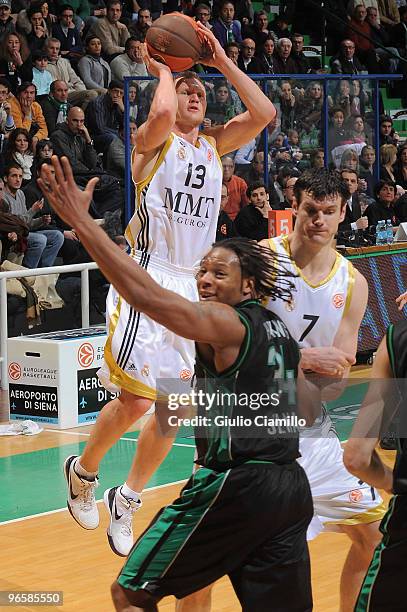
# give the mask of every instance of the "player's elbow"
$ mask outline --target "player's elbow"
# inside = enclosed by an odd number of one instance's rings
[[[346,443],[343,457],[343,461],[346,468],[350,473],[357,476],[365,471],[369,466],[371,462],[371,453],[364,451],[362,441],[351,440]]]
[[[269,124],[274,122],[276,117],[276,110],[273,104],[269,99],[265,97],[263,104],[256,109],[256,118],[263,128]]]

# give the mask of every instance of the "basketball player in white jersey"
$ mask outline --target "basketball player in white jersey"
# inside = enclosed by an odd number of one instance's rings
[[[136,190],[136,211],[126,231],[126,236],[132,248],[132,255],[162,287],[168,288],[193,301],[198,299],[193,269],[214,242],[220,203],[222,172],[219,156],[236,150],[256,136],[275,117],[276,109],[255,83],[234,65],[210,31],[202,29],[214,53],[205,63],[218,69],[236,89],[247,110],[224,125],[210,130],[210,137],[198,132],[206,111],[205,87],[193,73],[186,73],[174,80],[168,67],[151,59],[143,46],[144,60],[150,73],[159,80],[147,120],[138,131],[132,167]],[[100,378],[109,389],[120,390],[120,395],[105,406],[99,416],[81,457],[71,456],[65,460],[64,471],[68,485],[68,507],[75,520],[85,529],[94,529],[100,524],[94,493],[100,461],[109,449],[134,422],[147,412],[157,397],[156,379],[188,380],[192,375],[194,359],[193,343],[176,336],[144,315],[133,310],[112,287],[107,300],[108,338],[105,349],[105,362],[100,372]],[[136,456],[125,485],[106,490],[104,500],[111,518],[108,533],[109,543],[116,554],[127,556],[133,542],[132,527],[132,514],[141,504],[141,492],[172,446],[172,439],[161,436],[156,420],[153,415],[146,423],[138,440]]]
[[[358,333],[368,299],[367,281],[348,261],[333,248],[333,241],[339,224],[344,218],[347,197],[346,188],[336,174],[325,170],[307,171],[295,182],[293,210],[296,220],[294,230],[290,235],[264,241],[276,252],[290,255],[293,261],[292,268],[299,275],[294,280],[295,288],[293,301],[288,306],[280,301],[271,302],[269,308],[283,319],[293,336],[300,344],[302,359],[300,364],[303,370],[317,373],[323,376],[347,377],[356,356]],[[313,498],[315,515],[308,532],[308,538],[312,539],[324,529],[344,532],[353,541],[342,572],[341,583],[341,612],[349,612],[353,609],[361,584],[375,548],[380,540],[379,522],[385,513],[385,507],[377,491],[350,474],[343,465],[343,451],[329,416],[324,413],[315,425],[304,432],[300,441],[301,463],[309,479]]]

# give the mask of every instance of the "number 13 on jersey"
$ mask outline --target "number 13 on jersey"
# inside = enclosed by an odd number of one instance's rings
[[[293,217],[292,212],[289,208],[285,210],[271,210],[268,215],[268,219],[269,223],[268,227],[269,237],[272,238],[290,233],[293,227]]]

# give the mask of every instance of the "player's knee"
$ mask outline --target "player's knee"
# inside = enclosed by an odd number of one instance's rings
[[[120,405],[119,409],[122,411],[127,413],[130,419],[136,420],[144,415],[148,411],[152,404],[152,400],[138,396],[136,396],[126,391],[122,391],[119,397]]]
[[[156,599],[146,591],[141,590],[139,591],[129,591],[121,586],[116,580],[111,587],[111,594],[113,602],[114,603],[116,612],[122,612],[129,608],[130,605],[145,610],[156,610]]]
[[[178,601],[176,609],[177,612],[192,612],[198,609],[204,609],[204,606],[210,605],[211,599],[211,594],[213,585],[210,585],[198,591],[197,591]]]

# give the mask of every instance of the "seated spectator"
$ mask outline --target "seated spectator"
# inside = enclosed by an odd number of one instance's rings
[[[387,144],[391,144],[397,146],[400,138],[398,134],[393,127],[393,121],[391,117],[383,114],[380,118],[380,146]]]
[[[340,165],[340,170],[345,169],[349,169],[355,171],[359,173],[359,159],[357,151],[354,148],[350,147],[343,151],[341,158]]]
[[[53,146],[55,154],[59,156],[65,155],[68,159],[71,165],[74,176],[81,175],[86,175],[91,171],[98,169],[98,162],[97,153],[93,145],[92,139],[85,124],[85,118],[83,110],[78,107],[71,107],[68,111],[66,122],[58,124],[57,128],[51,135],[51,142]]]
[[[134,119],[135,122],[138,118],[139,112],[139,104],[140,90],[139,86],[137,82],[130,82],[128,88],[129,113],[129,118]],[[137,122],[137,125],[140,125],[140,122]]]
[[[127,39],[125,46],[125,52],[115,57],[110,63],[110,67],[112,74],[112,78],[116,80],[123,81],[125,76],[140,77],[148,76],[148,73],[142,57],[142,45],[134,36]]]
[[[240,176],[246,180],[246,176],[251,166],[251,162],[254,156],[256,149],[256,139],[254,138],[237,150],[234,159],[235,167],[235,171],[238,176]]]
[[[109,145],[105,157],[105,168],[108,173],[120,179],[122,183],[124,183],[125,171],[125,140],[124,123],[122,119],[119,128],[119,138],[114,138]],[[130,143],[129,159],[136,143],[137,127],[135,120],[131,118],[129,119]]]
[[[349,232],[353,230],[364,230],[368,228],[369,224],[368,218],[362,215],[358,191],[358,174],[355,170],[343,169],[341,172],[341,177],[346,184],[347,185],[350,196],[347,201],[344,220],[339,224],[338,233]]]
[[[6,78],[10,85],[10,91],[15,95],[20,82],[31,82],[33,77],[30,53],[25,40],[22,35],[16,32],[6,33],[0,46],[0,77]]]
[[[362,116],[358,115],[352,115],[348,120],[348,136],[350,140],[354,143],[360,143],[371,144],[373,141],[373,135],[372,130],[368,124],[364,120]]]
[[[106,93],[109,84],[111,80],[111,70],[109,64],[101,57],[102,47],[100,39],[95,34],[91,34],[86,38],[85,45],[86,54],[78,61],[78,70],[81,77],[87,88],[97,91],[99,93]]]
[[[27,130],[23,128],[16,128],[9,136],[6,159],[6,165],[16,161],[23,171],[23,185],[24,185],[31,180],[31,169],[34,157],[32,149],[32,141]]]
[[[49,95],[40,101],[40,102],[48,129],[48,134],[50,135],[55,131],[57,124],[62,123],[66,120],[68,111],[71,106],[68,100],[68,86],[64,81],[56,80],[51,83]]]
[[[397,164],[395,168],[395,179],[398,185],[399,185],[405,190],[407,190],[407,142],[399,148],[398,153],[398,157]]]
[[[296,66],[296,73],[301,74],[307,74],[313,72],[313,69],[309,58],[305,55],[303,51],[304,43],[304,38],[302,34],[297,33],[293,33],[291,36],[292,48],[291,53],[291,57],[294,61]]]
[[[373,7],[377,9],[378,11],[378,0],[349,0],[347,4],[347,13],[350,18],[353,14],[355,9],[357,5],[363,4],[368,10],[368,7]],[[380,21],[380,16],[379,18],[379,23]]]
[[[298,176],[289,176],[286,180],[284,189],[283,190],[284,199],[281,205],[281,207],[285,209],[289,209],[293,208],[294,196],[294,186],[298,179]]]
[[[407,191],[404,191],[401,187],[397,187],[396,196],[394,206],[397,219],[400,224],[407,222]]]
[[[286,194],[285,192],[288,179],[293,178],[297,178],[301,175],[298,170],[289,164],[287,164],[279,168],[276,179],[273,181],[271,190],[269,196],[270,205],[273,210],[282,210],[286,208]]]
[[[265,39],[261,47],[260,46],[261,51],[259,56],[260,68],[260,72],[264,74],[273,74],[276,72],[274,66],[274,57],[275,43],[274,39],[271,37]]]
[[[38,142],[37,145],[32,167],[32,174],[36,174],[38,167],[46,160],[51,158],[53,154],[53,148],[50,139],[43,139]]]
[[[248,201],[246,192],[247,188],[246,182],[240,177],[234,174],[235,166],[233,159],[228,156],[222,157],[223,181],[227,186],[228,192],[228,201],[224,209],[230,218],[234,220],[241,209],[247,205]]]
[[[366,68],[359,60],[357,56],[355,56],[355,43],[349,39],[341,41],[340,50],[331,60],[331,72],[334,74],[366,74],[367,72]]]
[[[214,90],[215,101],[208,101],[206,112],[206,117],[211,119],[212,125],[222,125],[235,116],[240,113],[239,107],[235,104],[230,87],[226,81],[222,79],[217,79],[215,83]]]
[[[353,97],[351,93],[351,87],[350,83],[346,78],[337,82],[334,88],[333,96],[328,96],[328,106],[331,111],[334,107],[342,110],[344,115],[345,121],[351,114],[351,108],[353,101]]]
[[[26,36],[32,33],[33,25],[27,10],[33,6],[40,12],[42,17],[41,21],[36,21],[37,25],[41,25],[46,33],[50,34],[55,16],[49,14],[49,6],[47,0],[35,0],[32,2],[28,2],[26,7],[18,12],[17,19],[17,30]]]
[[[117,55],[125,51],[125,42],[130,36],[128,29],[120,20],[122,13],[122,9],[120,1],[116,0],[108,0],[107,5],[107,16],[99,19],[91,27],[89,33],[100,38],[104,58],[110,61]]]
[[[310,155],[310,164],[312,169],[317,168],[315,169],[319,169],[324,168],[325,164],[325,157],[324,150],[320,148],[313,150]]]
[[[85,109],[88,102],[98,96],[98,91],[93,89],[87,90],[85,85],[78,75],[76,74],[68,60],[60,57],[60,50],[61,44],[59,40],[55,38],[49,38],[44,47],[47,52],[49,62],[47,69],[51,74],[54,81],[64,81],[68,87],[68,99],[71,104],[81,106]]]
[[[287,164],[292,165],[292,159],[291,152],[287,137],[282,131],[275,138],[272,142],[272,145],[270,149],[270,153],[273,161],[276,165],[278,169],[283,166]]]
[[[37,96],[37,100],[40,101],[41,97],[49,95],[50,86],[53,80],[51,74],[47,69],[48,63],[48,59],[46,51],[42,50],[34,50],[31,55],[33,64],[33,76],[32,83],[36,86]]]
[[[207,29],[212,30],[212,24],[210,23],[211,17],[211,9],[208,4],[200,3],[194,5],[194,12],[195,20],[199,22],[207,28]]]
[[[296,129],[298,125],[298,114],[302,101],[302,97],[298,90],[293,91],[290,81],[282,81],[280,88],[281,92],[279,97],[281,118],[281,130],[286,133],[291,129]]]
[[[235,228],[239,236],[259,241],[268,237],[268,214],[271,209],[269,203],[269,198],[267,188],[263,182],[258,182],[249,185],[247,189],[248,204],[239,212],[234,221]]]
[[[363,83],[364,82],[358,79],[351,80],[350,105],[350,115],[360,115],[364,116],[366,106],[369,100],[368,94],[364,90]]]
[[[235,11],[234,4],[229,0],[224,0],[220,3],[219,12],[219,18],[214,21],[212,31],[215,36],[223,48],[228,43],[233,42],[242,43],[241,29],[241,25],[239,21],[234,19]]]
[[[86,110],[85,117],[86,124],[94,141],[96,150],[101,153],[105,153],[112,140],[119,138],[119,128],[123,121],[124,106],[123,103],[123,84],[119,81],[112,80],[109,85],[107,93],[99,96],[89,104]]]
[[[298,162],[302,160],[303,154],[300,145],[300,139],[299,132],[295,129],[290,129],[287,134],[288,143],[287,143],[290,148],[290,153],[292,158],[294,162]]]
[[[5,188],[4,201],[8,207],[7,211],[17,216],[27,224],[30,231],[27,240],[27,247],[22,264],[24,267],[31,268],[46,267],[54,265],[55,259],[64,241],[63,233],[55,229],[47,229],[51,222],[51,215],[43,215],[39,218],[34,218],[37,213],[43,209],[43,202],[41,199],[34,202],[31,207],[27,209],[25,196],[21,188],[23,172],[21,168],[18,164],[14,163],[6,167],[4,178]]]
[[[270,29],[268,14],[265,10],[261,10],[254,13],[254,20],[253,25],[248,25],[243,28],[243,36],[254,40],[257,49],[261,49],[266,39],[272,39],[274,43],[277,43],[278,39],[277,35]]]
[[[381,23],[390,29],[395,26],[400,22],[400,17],[396,0],[378,0],[378,5]]]
[[[330,151],[336,147],[341,145],[345,143],[347,136],[345,126],[345,118],[343,109],[339,107],[334,107],[331,111],[331,115],[332,123],[328,131],[328,146]]]
[[[11,251],[21,256],[27,245],[27,239],[29,232],[27,224],[20,218],[8,212],[9,207],[4,201],[4,183],[2,178],[0,178],[0,263],[7,259],[10,252]]]
[[[240,45],[239,44],[235,42],[230,42],[232,43],[228,43],[225,47],[225,53],[229,59],[231,59],[236,66],[239,58],[240,49]]]
[[[31,208],[36,201],[43,201],[43,207],[40,214],[49,216],[50,220],[47,229],[57,230],[62,233],[64,239],[58,255],[62,258],[65,265],[90,261],[89,257],[82,246],[73,229],[67,226],[54,212],[47,199],[43,196],[42,192],[37,183],[37,179],[41,178],[47,186],[48,184],[47,175],[45,169],[48,166],[52,175],[55,173],[51,161],[48,157],[41,164],[37,166],[34,178],[23,190],[25,195],[27,208]]]
[[[261,66],[259,61],[257,57],[255,57],[256,47],[255,41],[249,38],[245,38],[242,42],[240,50],[240,55],[238,61],[238,66],[244,73],[249,74],[259,74],[261,71]]]
[[[254,155],[254,156],[247,173],[245,174],[244,178],[247,184],[265,180],[265,158],[264,151],[257,150]],[[273,182],[272,180],[272,176],[270,172],[271,158],[270,154],[268,154],[268,174],[269,186],[268,184],[269,193]]]
[[[33,151],[35,152],[35,148],[38,141],[48,136],[48,131],[44,116],[40,105],[35,101],[36,91],[35,85],[31,83],[22,83],[17,90],[17,96],[10,100],[12,114],[17,128],[25,128],[32,138]]]
[[[234,0],[235,12],[235,19],[239,21],[243,25],[247,25],[253,22],[254,12],[251,0]]]
[[[395,182],[395,169],[394,167],[397,160],[397,147],[391,144],[385,144],[380,147],[380,175],[381,179],[385,180],[389,180]]]
[[[15,23],[13,18],[11,15],[11,0],[0,0],[0,41],[2,42],[5,35],[12,32],[15,32]]]
[[[83,110],[78,107],[71,107],[68,112],[66,123],[59,124],[51,136],[51,141],[56,155],[60,156],[65,155],[71,164],[75,180],[79,186],[85,186],[91,177],[98,176],[99,182],[96,187],[93,196],[95,202],[92,213],[98,217],[102,217],[105,211],[123,209],[123,193],[118,180],[104,171],[99,164],[97,153],[85,123]]]
[[[289,32],[289,27],[291,20],[287,12],[281,12],[275,16],[274,21],[270,25],[275,36],[279,39],[286,37],[288,38],[290,33]]]
[[[366,181],[366,191],[370,198],[374,196],[375,174],[375,164],[376,158],[375,151],[374,147],[370,145],[366,145],[362,150],[360,156],[360,177]]]
[[[391,38],[392,44],[396,47],[403,57],[406,57],[407,53],[407,39],[406,35],[407,21],[407,6],[400,6],[399,9],[400,22],[392,27],[391,34]]]
[[[311,82],[306,88],[304,97],[301,102],[300,106],[297,113],[297,120],[299,128],[304,129],[307,133],[313,130],[321,131],[321,120],[323,104],[323,92],[321,84],[318,82]]]
[[[81,35],[78,29],[75,25],[74,20],[75,15],[74,10],[70,4],[62,4],[59,9],[58,19],[57,23],[53,24],[52,31],[52,36],[60,41],[61,45],[60,50],[61,56],[67,59],[75,66],[84,53],[84,50]]]
[[[368,219],[369,226],[376,226],[379,220],[386,220],[390,219],[393,226],[398,226],[398,221],[394,206],[395,202],[396,184],[390,180],[385,180],[381,179],[377,184],[375,188],[375,194],[376,202],[368,206],[365,213]]]
[[[218,242],[236,236],[236,232],[234,227],[234,223],[227,214],[224,209],[228,202],[228,190],[227,185],[223,183],[221,189],[220,211],[218,218],[216,234],[216,242]]]
[[[41,8],[43,3],[42,2],[38,4],[34,3],[27,9],[27,15],[31,25],[31,31],[26,36],[28,46],[31,51],[42,49],[46,40],[49,35],[49,33],[44,21]]]
[[[95,3],[91,2],[88,0],[70,0],[68,4],[72,7],[74,14],[73,20],[75,25],[79,32],[82,32],[85,23],[88,27],[91,12],[90,9],[90,4],[92,4],[92,9]],[[66,0],[55,0],[56,12],[59,14],[66,3]],[[98,4],[97,0],[96,0],[96,4]]]
[[[354,42],[355,46],[355,53],[358,58],[367,68],[369,72],[374,73],[387,72],[389,67],[387,60],[382,61],[376,53],[374,43],[370,40],[371,36],[371,27],[366,19],[367,13],[366,7],[361,4],[355,7],[350,23],[353,29],[349,28],[348,33],[348,38]]]
[[[138,16],[137,20],[132,22],[129,27],[129,33],[132,38],[140,42],[145,42],[145,39],[147,31],[152,24],[152,20],[150,10],[147,8],[140,8],[138,12]]]
[[[277,43],[276,50],[274,57],[274,68],[276,73],[285,74],[296,74],[297,67],[294,60],[290,57],[292,48],[292,41],[288,38],[280,38]]]
[[[0,77],[0,155],[3,149],[4,140],[8,138],[10,133],[15,129],[15,125],[14,120],[11,109],[10,100],[9,102],[10,85],[7,79]]]
[[[374,7],[368,7],[366,20],[370,27],[370,34],[375,42],[375,51],[377,55],[387,62],[388,62],[389,70],[392,74],[398,72],[399,60],[400,56],[396,47],[392,46],[391,41],[392,36],[388,31],[385,26],[381,25],[379,17],[378,9]],[[382,48],[384,46],[386,50]]]

